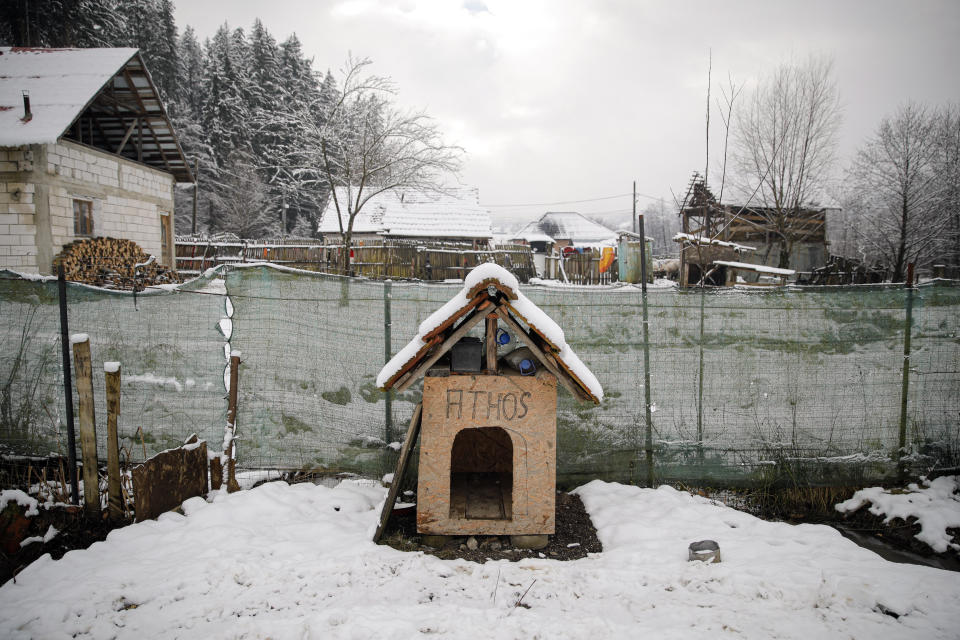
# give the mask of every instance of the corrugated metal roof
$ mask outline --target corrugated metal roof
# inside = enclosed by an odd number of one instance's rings
[[[376,195],[364,204],[354,222],[353,233],[375,233],[386,236],[399,237],[465,238],[488,239],[492,237],[490,213],[480,206],[477,187],[458,187],[445,189],[441,192],[424,192],[408,190],[393,190]],[[332,197],[328,202],[319,223],[319,232],[325,234],[340,234],[336,210]],[[344,229],[347,225],[347,208],[348,192],[346,187],[337,187],[337,198],[340,203]]]
[[[137,50],[132,48],[55,49],[0,47],[0,146],[55,143],[62,138],[69,139],[136,160],[173,174],[178,181],[191,182],[193,178],[158,94]],[[31,118],[24,120],[23,91],[29,93]]]

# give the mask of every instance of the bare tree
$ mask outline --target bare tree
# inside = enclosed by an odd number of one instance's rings
[[[228,164],[230,170],[223,170],[221,181],[211,193],[210,198],[214,206],[211,214],[210,231],[234,233],[241,238],[262,238],[279,231],[279,217],[276,206],[271,201],[267,187],[263,182],[254,166],[243,158],[234,156]]]
[[[817,198],[825,183],[834,158],[834,150],[841,112],[837,88],[833,78],[832,61],[826,58],[811,58],[802,64],[784,64],[763,80],[737,114],[733,158],[739,190],[744,194],[754,194],[761,206],[755,211],[763,220],[751,223],[770,234],[779,244],[779,266],[787,269],[793,244],[812,232],[808,222],[797,215],[805,205]]]
[[[439,191],[443,174],[459,172],[462,149],[445,143],[435,123],[423,113],[402,111],[393,104],[396,87],[389,78],[363,75],[370,60],[349,57],[342,73],[342,85],[337,101],[318,106],[326,111],[323,118],[304,118],[305,122],[317,124],[311,128],[308,138],[312,148],[306,155],[314,160],[329,188],[332,210],[336,213],[345,248],[343,268],[347,271],[354,223],[364,206],[374,197],[387,191],[412,189],[424,191]]]
[[[948,219],[948,231],[943,240],[942,256],[945,261],[955,267],[960,266],[960,102],[943,107],[938,116],[937,144],[934,161],[935,169],[940,185],[940,192],[938,205],[941,214]]]
[[[845,204],[863,257],[877,262],[892,270],[893,282],[903,281],[908,263],[913,262],[921,266],[928,264],[941,253],[952,222],[951,215],[943,209],[945,191],[943,181],[937,170],[937,159],[940,148],[941,118],[921,105],[909,103],[900,108],[893,117],[884,118],[873,135],[858,152],[848,173],[848,190]]]

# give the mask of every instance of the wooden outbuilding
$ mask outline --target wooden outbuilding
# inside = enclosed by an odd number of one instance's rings
[[[567,344],[559,326],[519,291],[517,278],[496,264],[483,264],[467,274],[462,291],[419,325],[419,333],[385,365],[377,379],[379,389],[402,391],[424,378],[422,403],[416,406],[376,537],[382,533],[401,482],[404,468],[418,434],[422,429],[417,497],[417,527],[419,533],[433,535],[485,535],[542,536],[554,533],[556,480],[556,397],[558,383],[580,401],[599,403],[604,394],[598,381]],[[476,327],[483,327],[483,339],[467,335]]]

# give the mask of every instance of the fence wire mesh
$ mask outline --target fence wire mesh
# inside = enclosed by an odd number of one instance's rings
[[[960,447],[960,286],[935,282],[912,291],[912,339],[905,421],[901,421],[907,290],[880,286],[795,288],[759,291],[653,289],[648,293],[652,469],[647,464],[641,291],[635,287],[524,287],[524,292],[563,328],[568,342],[601,382],[606,396],[599,406],[579,404],[563,389],[558,402],[558,476],[563,485],[598,477],[630,482],[679,481],[694,484],[752,485],[774,482],[852,485],[894,477],[899,457],[914,474],[956,466]],[[71,332],[90,333],[96,373],[102,361],[121,361],[124,381],[120,432],[134,461],[179,443],[195,431],[217,448],[225,420],[224,370],[230,350],[242,352],[239,385],[239,466],[249,468],[305,469],[376,474],[392,471],[397,448],[419,397],[419,385],[388,399],[373,382],[385,358],[385,308],[389,306],[390,355],[406,344],[426,317],[460,290],[458,284],[386,283],[254,266],[230,269],[220,281],[212,273],[173,290],[134,297],[72,285],[68,292]],[[66,449],[56,283],[20,280],[8,273],[0,280],[2,443],[18,453],[43,454]],[[103,373],[95,375],[98,423],[103,425]],[[901,426],[906,426],[904,453],[898,452]]]

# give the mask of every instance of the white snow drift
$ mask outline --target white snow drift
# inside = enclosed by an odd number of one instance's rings
[[[12,638],[408,638],[424,636],[450,638],[760,638],[955,638],[960,620],[960,576],[934,568],[888,563],[824,526],[771,523],[668,487],[652,490],[594,481],[578,490],[597,526],[605,551],[571,563],[542,559],[476,564],[399,551],[369,542],[386,490],[368,483],[345,482],[334,488],[277,482],[234,494],[212,493],[212,504],[198,497],[184,502],[185,515],[171,514],[112,532],[106,541],[54,561],[44,556],[0,589],[0,636]],[[724,560],[720,565],[686,561],[688,543],[706,538],[718,541]]]

